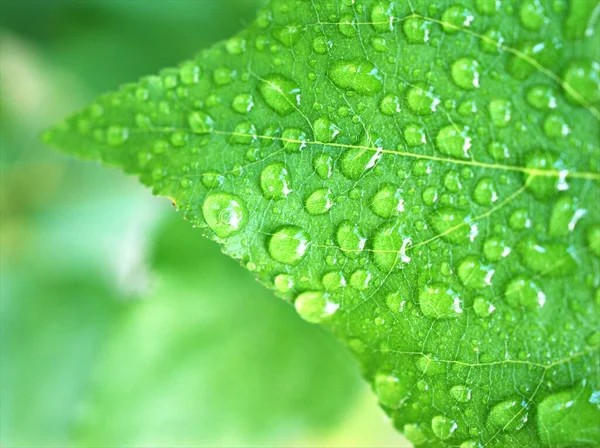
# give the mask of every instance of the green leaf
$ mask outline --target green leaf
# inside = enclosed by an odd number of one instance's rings
[[[448,5],[446,1],[384,1],[273,0],[245,31],[186,62],[103,97],[46,135],[47,142],[66,152],[118,166],[175,203],[192,222],[294,306],[307,321],[321,323],[349,345],[394,423],[416,446],[570,446],[600,444],[599,417],[600,363],[598,348],[600,227],[599,192],[600,49],[597,2],[528,0],[520,2],[478,0]]]

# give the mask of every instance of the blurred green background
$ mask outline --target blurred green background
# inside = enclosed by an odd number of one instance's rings
[[[116,171],[72,160],[45,148],[39,141],[39,132],[100,94],[189,57],[203,47],[229,36],[253,18],[258,2],[254,0],[5,0],[0,3],[0,210],[0,447],[65,446],[407,446],[385,420],[345,349],[320,328],[301,321],[293,310],[256,283],[250,275],[180,218],[167,200],[154,198],[134,180]]]

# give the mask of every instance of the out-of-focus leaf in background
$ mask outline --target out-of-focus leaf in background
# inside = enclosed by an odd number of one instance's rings
[[[0,3],[1,88],[0,93],[0,445],[5,446],[241,445],[366,446],[401,445],[401,440],[381,418],[375,400],[360,387],[358,375],[344,351],[328,334],[301,321],[292,310],[265,291],[247,273],[176,217],[157,227],[157,221],[169,205],[150,197],[134,180],[92,164],[81,165],[38,144],[40,130],[109,88],[184,59],[212,42],[229,36],[253,16],[256,2],[250,0],[106,1],[48,1],[14,0]]]

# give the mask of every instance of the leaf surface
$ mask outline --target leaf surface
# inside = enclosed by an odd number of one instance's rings
[[[392,421],[416,446],[582,446],[600,444],[598,328],[600,233],[598,198],[600,76],[597,2],[475,0],[471,2],[357,0],[272,0],[245,31],[181,64],[103,97],[46,135],[48,142],[64,151],[119,167],[137,176],[157,194],[171,198],[187,218],[295,307],[304,319],[326,326],[351,348]]]

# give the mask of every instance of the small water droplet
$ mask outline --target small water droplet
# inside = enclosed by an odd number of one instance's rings
[[[328,291],[335,290],[346,286],[346,280],[341,272],[328,272],[323,276],[322,281],[324,288]]]
[[[526,402],[522,399],[516,398],[501,402],[493,407],[487,419],[487,425],[496,431],[502,431],[515,432],[522,428],[528,421],[528,412]]]
[[[299,152],[307,146],[307,142],[308,140],[306,134],[302,130],[294,128],[288,128],[283,131],[282,136],[282,140],[284,144],[284,149],[289,153]]]
[[[340,134],[340,128],[336,126],[333,122],[326,117],[322,117],[314,121],[313,125],[313,129],[315,140],[319,142],[325,143],[329,143],[335,140],[335,138]]]
[[[568,246],[558,243],[551,243],[543,244],[532,238],[528,238],[518,245],[518,250],[523,264],[534,272],[546,276],[552,276],[554,277],[565,276],[575,271],[577,267],[577,263],[574,258]]]
[[[380,0],[375,3],[371,10],[371,22],[373,27],[376,31],[380,33],[394,31],[394,22],[395,20],[393,8],[394,8],[393,4],[386,0]]]
[[[420,44],[428,42],[430,38],[432,23],[421,18],[417,17],[410,17],[405,19],[402,24],[403,30],[408,42],[411,44]]]
[[[386,184],[374,195],[371,201],[371,210],[377,215],[383,218],[389,218],[392,216],[400,214],[404,211],[404,200],[401,195],[401,189],[391,184]]]
[[[475,313],[478,317],[483,318],[488,317],[496,309],[494,305],[489,302],[489,301],[482,297],[475,298],[473,308]]]
[[[512,106],[511,102],[505,99],[495,99],[490,102],[489,107],[489,111],[491,120],[494,125],[498,128],[503,128],[507,127],[511,119],[512,115]]]
[[[412,112],[418,115],[429,115],[433,113],[441,102],[440,99],[433,94],[433,89],[426,84],[421,82],[419,82],[407,89],[406,97],[406,101],[409,108]]]
[[[442,440],[446,440],[450,438],[454,432],[458,427],[457,423],[453,420],[449,418],[444,416],[440,415],[433,417],[431,424],[432,430],[437,437]]]
[[[291,23],[293,24],[287,24],[278,29],[279,30],[275,33],[275,37],[283,46],[290,48],[297,43],[301,36],[301,26],[298,24]]]
[[[111,126],[107,129],[106,136],[106,142],[111,146],[120,146],[125,143],[129,136],[129,130],[126,128],[118,126]]]
[[[499,198],[499,194],[493,179],[488,177],[484,177],[478,181],[473,193],[473,200],[480,205],[489,205],[495,203]]]
[[[492,268],[481,263],[478,257],[473,255],[470,255],[463,259],[458,266],[457,271],[458,276],[462,283],[467,287],[475,289],[479,289],[490,286],[495,272]]]
[[[443,31],[449,34],[457,33],[460,29],[469,27],[475,18],[473,13],[468,9],[462,5],[457,4],[446,9],[442,15],[442,25]]]
[[[232,108],[237,112],[241,114],[245,114],[249,113],[254,106],[253,98],[251,94],[238,94],[234,99],[232,103]]]
[[[506,287],[504,297],[508,304],[514,307],[519,307],[521,306],[530,309],[537,309],[543,307],[546,302],[546,296],[536,282],[524,276],[518,276],[510,281]]]
[[[416,124],[408,124],[403,130],[403,134],[407,145],[412,148],[420,146],[427,143],[427,136],[424,127],[420,125]]]
[[[367,239],[363,232],[357,224],[347,220],[342,222],[338,227],[336,238],[338,246],[348,258],[357,258],[366,247]]]
[[[550,86],[544,85],[535,85],[528,90],[526,97],[526,99],[529,105],[539,110],[544,110],[553,109],[557,108],[558,104],[556,95],[556,91]]]
[[[387,116],[392,116],[396,114],[401,112],[400,100],[398,96],[393,94],[387,94],[382,100],[380,104],[380,109],[381,113]]]
[[[468,214],[465,211],[450,207],[443,207],[432,213],[429,220],[436,233],[451,243],[460,244],[464,244],[469,242],[471,238],[471,228],[466,222]]]
[[[313,50],[318,54],[322,55],[327,53],[332,46],[332,41],[328,40],[326,36],[317,36],[313,41]]]
[[[519,14],[521,24],[528,29],[536,31],[540,29],[543,25],[549,21],[545,14],[545,9],[539,0],[523,0],[520,7]]]
[[[326,179],[330,178],[333,172],[333,160],[331,156],[324,154],[316,156],[313,160],[313,165],[318,175],[321,179]]]
[[[274,285],[277,291],[281,293],[286,293],[293,289],[294,285],[294,281],[292,276],[288,274],[280,274],[275,277],[274,281]]]
[[[190,114],[188,118],[188,123],[192,131],[197,134],[206,134],[212,132],[214,128],[214,124],[213,120],[210,116],[203,112],[195,111]]]
[[[449,125],[442,128],[438,133],[436,137],[436,142],[438,150],[443,154],[462,159],[470,159],[470,149],[472,145],[472,139],[468,133],[469,129],[467,126],[453,125]]]
[[[498,261],[506,257],[510,254],[512,250],[500,236],[491,236],[485,241],[483,249],[483,253],[487,260],[492,261]]]

